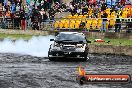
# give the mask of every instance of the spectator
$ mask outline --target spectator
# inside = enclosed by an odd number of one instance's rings
[[[93,12],[95,17],[97,18],[99,12],[99,8],[98,5],[96,5],[93,11],[95,12]]]
[[[102,22],[102,26],[100,31],[102,32],[107,30],[106,29],[107,17],[108,15],[104,9],[103,14],[101,17],[103,21]]]
[[[4,16],[3,15],[2,11],[0,11],[0,17]]]
[[[9,18],[11,13],[10,11],[6,11],[6,18]]]
[[[26,29],[26,15],[24,10],[21,10],[20,15],[21,25],[21,29],[24,30]]]
[[[2,4],[0,2],[0,11],[2,11],[3,7],[2,9]]]
[[[47,14],[45,12],[43,15],[43,20],[45,23],[48,18]]]
[[[5,5],[4,7],[6,12],[8,12],[10,10],[10,6],[9,5]]]
[[[97,17],[102,18],[100,17],[105,18],[107,18],[107,16],[104,12],[108,7],[105,1],[103,0],[104,1],[96,0],[74,0],[69,4],[71,5],[67,6],[62,2],[60,4],[60,0],[34,0],[29,4],[25,5],[24,7],[25,15],[25,19],[26,17],[29,22],[27,23],[30,24],[30,17],[32,22],[34,21],[38,21],[38,23],[46,20],[47,18],[48,20],[48,17],[46,13],[46,12],[50,13],[48,14],[50,19],[53,20],[54,20],[55,13],[67,11],[71,11],[72,16],[73,15],[78,14],[88,14],[88,16],[92,18],[96,16],[97,19]],[[21,10],[23,4],[22,1],[24,0],[13,0],[8,0],[9,2],[4,6],[6,10],[5,9],[6,17],[10,17],[10,14],[14,13],[14,14],[18,12],[18,14]],[[120,9],[124,7],[121,7],[117,2],[116,5],[112,6],[111,11],[111,12],[116,11],[116,13],[119,12]],[[107,20],[105,19],[103,19],[103,26],[101,30],[102,32],[102,30],[106,30],[106,27],[105,27]],[[119,25],[115,25],[115,30],[119,28],[120,28]],[[100,11],[103,11],[103,15],[101,17]],[[109,5],[112,2],[109,0],[107,0],[107,3],[110,2]],[[116,23],[120,22],[117,19],[116,18]],[[51,6],[53,2],[54,2],[54,4],[52,8]],[[22,19],[22,16],[20,16],[20,19]],[[12,6],[11,4],[10,6],[10,2],[11,1]],[[110,12],[109,16],[110,18],[110,14],[111,14]],[[33,1],[34,4],[32,4]],[[69,8],[69,10],[66,9]],[[15,5],[14,3],[15,1]],[[20,14],[22,14],[21,12]],[[27,12],[27,16],[26,14]],[[41,17],[40,15],[41,13]],[[14,19],[16,19],[15,17]],[[34,2],[35,1],[35,4]],[[88,2],[85,2],[86,1]],[[11,16],[12,18],[12,15]],[[35,20],[36,19],[38,20]]]
[[[44,1],[41,1],[40,5],[39,6],[39,10],[44,9]]]
[[[44,0],[42,0],[41,3],[42,4],[44,4]]]
[[[128,0],[126,2],[126,4],[131,5],[132,3],[132,1]]]
[[[82,10],[82,14],[84,15],[88,13],[88,6],[86,4],[85,6]]]
[[[43,4],[44,8],[44,10],[47,11],[48,7],[48,1],[46,0],[44,2],[44,6]]]
[[[40,13],[42,17],[42,22],[45,22],[48,18],[48,16],[47,16],[45,11],[44,10],[43,8],[40,12]]]
[[[2,4],[0,4],[0,17],[2,17],[2,11],[3,7],[2,9]]]
[[[52,7],[49,11],[49,16],[50,20],[54,20],[55,13],[56,13]]]
[[[16,12],[19,12],[20,11],[20,7],[19,2],[16,7]]]
[[[120,32],[121,26],[121,22],[120,15],[122,14],[118,14],[116,19],[115,26],[115,32]]]
[[[10,17],[13,24],[14,22],[15,13],[10,13]]]
[[[126,24],[127,29],[126,33],[131,33],[132,31],[132,22],[128,21],[130,22],[126,22],[127,26]],[[128,16],[128,18],[131,18],[131,16]]]
[[[14,3],[13,1],[11,8],[12,13],[15,13],[16,11],[15,1]]]
[[[20,16],[19,12],[16,12],[14,15],[14,27],[19,27],[20,25],[20,19],[19,14]]]
[[[77,14],[79,15],[82,14],[82,10],[80,6],[79,6],[77,10]]]
[[[39,1],[37,0],[35,4],[36,7],[40,5]]]
[[[125,5],[126,0],[120,0],[121,5]]]
[[[106,10],[107,6],[107,4],[103,1],[101,1],[101,11],[102,11]]]

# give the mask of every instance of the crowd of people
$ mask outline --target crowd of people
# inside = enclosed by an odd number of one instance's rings
[[[98,1],[92,0],[94,2],[81,2],[80,4],[80,2],[76,0],[72,0],[74,1],[70,3],[70,11],[73,16],[76,14],[80,15],[80,14],[84,15],[88,15],[88,17],[87,18],[102,18],[102,28],[101,26],[100,31],[106,31],[107,27],[106,26],[108,22],[108,14],[109,16],[113,13],[111,12],[115,12],[116,19],[115,22],[115,32],[120,32],[121,28],[121,22],[120,18],[122,18],[121,15],[122,17],[122,12],[126,5],[132,5],[132,4],[129,0],[124,2],[123,1],[119,1],[114,3],[109,4],[103,0]],[[132,17],[132,10],[131,12],[129,11],[126,17],[127,18],[132,18],[131,15]],[[110,12],[109,15],[106,11],[106,9],[107,9],[110,8]],[[132,25],[132,23],[127,23],[128,25]],[[99,17],[99,15],[101,12],[101,16]],[[89,9],[92,9],[92,12],[90,13],[91,10]],[[112,25],[108,26],[111,27],[111,26]]]
[[[49,1],[45,0],[44,1],[42,0],[39,4],[39,1],[38,0],[30,3],[22,3],[21,0],[20,1],[14,0],[15,1],[11,0],[13,1],[8,1],[7,3],[2,6],[2,3],[0,6],[0,17],[7,18],[11,18],[14,24],[14,26],[18,26],[17,27],[21,26],[21,29],[25,30],[27,27],[25,26],[32,26],[34,30],[35,29],[39,30],[39,27],[38,27],[41,22],[44,22],[49,19],[52,20],[53,20],[56,12],[62,12],[65,7],[66,10],[66,5],[63,3],[59,4],[60,0],[54,0],[54,6],[52,0],[47,0]]]
[[[34,2],[27,2],[23,3],[22,0],[7,0],[9,1],[3,4],[4,5],[0,4],[0,17],[9,18],[11,18],[14,24],[14,26],[18,26],[17,27],[21,26],[21,29],[25,30],[27,27],[25,26],[32,26],[33,29],[35,30],[35,29],[39,30],[39,24],[42,22],[46,22],[48,20],[54,20],[55,15],[56,13],[67,12],[71,12],[72,15],[78,14],[84,14],[82,15],[88,14],[90,8],[94,9],[93,10],[93,14],[88,17],[89,18],[97,18],[99,12],[103,12],[102,18],[107,18],[108,15],[107,14],[105,11],[107,8],[111,8],[111,14],[113,11],[117,12],[125,7],[125,3],[130,4],[132,3],[128,0],[127,2],[115,2],[115,4],[111,3],[111,4],[106,3],[104,0],[98,0],[100,1],[92,0],[93,1],[87,0],[74,0],[69,3],[69,5],[65,5],[67,4],[60,1],[62,0],[45,0],[37,1],[39,0],[34,0]],[[104,27],[102,28],[107,28],[105,27],[107,19],[103,19],[103,23]],[[120,30],[121,25],[115,25],[116,29],[115,32],[117,29],[118,26]],[[121,21],[117,20],[118,23]],[[121,14],[122,13],[118,14],[121,15]]]

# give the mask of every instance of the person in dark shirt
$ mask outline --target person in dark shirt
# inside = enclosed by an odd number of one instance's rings
[[[5,8],[5,12],[8,12],[10,9],[9,10],[10,6],[9,5],[5,5],[4,8]]]
[[[88,13],[88,7],[86,5],[82,10],[82,14],[84,15]]]
[[[35,30],[35,29],[39,30],[38,19],[39,18],[35,17],[33,22],[32,25],[33,30]]]
[[[12,23],[13,23],[13,30],[15,25],[14,23],[15,19],[14,21],[15,15],[15,13],[11,13],[10,15]]]
[[[24,11],[25,10],[21,10],[20,15],[21,25],[21,29],[24,30],[26,29],[26,15]]]
[[[55,13],[56,13],[54,9],[52,7],[49,11],[49,16],[50,20],[54,20]]]
[[[103,11],[103,15],[101,15],[102,21],[102,26],[100,31],[103,32],[101,31],[106,31],[106,26],[108,14],[107,15],[106,11]]]
[[[120,14],[118,14],[116,19],[115,26],[115,32],[120,32],[121,27],[121,23]]]
[[[48,18],[47,14],[45,12],[43,15],[43,21],[45,22]]]
[[[19,27],[20,24],[20,20],[19,15],[21,13],[17,12],[15,13],[14,22],[14,27]]]
[[[32,13],[31,19],[33,31],[34,30],[36,29],[39,30],[39,24],[41,24],[41,20],[42,18],[40,12],[36,9],[34,9]]]
[[[107,6],[107,5],[103,0],[101,6],[101,11],[102,11],[106,10]]]

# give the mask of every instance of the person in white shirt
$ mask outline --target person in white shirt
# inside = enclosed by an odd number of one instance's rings
[[[81,7],[78,7],[77,12],[77,14],[81,14],[82,12],[82,11]]]
[[[16,12],[19,12],[20,11],[20,7],[18,3],[16,7]]]
[[[36,7],[40,5],[39,1],[37,0],[35,5]]]
[[[40,13],[42,17],[43,20],[43,15],[45,12],[43,8],[42,8],[40,12]]]
[[[41,3],[42,4],[44,4],[44,0],[42,0]]]

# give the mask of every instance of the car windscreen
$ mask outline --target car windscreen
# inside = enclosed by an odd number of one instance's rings
[[[56,37],[56,41],[65,41],[78,42],[82,41],[83,43],[87,43],[86,42],[85,36],[84,36],[80,34],[65,34],[61,33],[63,34],[58,34]]]

